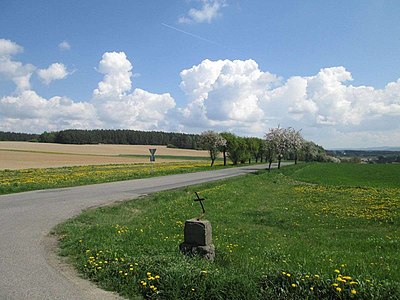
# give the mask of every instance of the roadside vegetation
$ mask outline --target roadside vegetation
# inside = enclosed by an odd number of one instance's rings
[[[122,295],[131,298],[139,296],[150,299],[400,299],[400,184],[399,180],[400,165],[382,166],[346,164],[299,164],[222,181],[159,193],[143,198],[112,206],[89,210],[57,227],[55,231],[60,240],[60,254],[67,257],[80,273],[105,289],[117,291]],[[216,258],[214,262],[184,256],[177,248],[183,240],[184,220],[198,216],[200,212],[199,204],[193,201],[195,191],[205,198],[206,217],[213,225],[213,241],[216,247]]]
[[[159,163],[152,165],[151,163],[139,164],[96,165],[90,166],[80,166],[56,168],[43,168],[15,170],[0,170],[0,194],[14,193],[33,190],[68,187],[126,180],[184,173],[211,170],[207,160],[202,161],[167,163]],[[221,163],[216,163],[212,169],[214,170],[224,167]]]

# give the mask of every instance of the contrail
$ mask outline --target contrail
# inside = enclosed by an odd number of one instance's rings
[[[218,43],[208,39],[202,37],[185,31],[169,25],[164,23],[162,23],[160,24],[166,27],[174,30],[185,34],[193,37],[206,42],[211,43],[215,45],[222,46],[222,45]]]

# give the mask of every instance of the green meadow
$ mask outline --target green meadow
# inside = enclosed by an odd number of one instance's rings
[[[200,161],[173,162],[165,163],[159,163],[155,164],[149,163],[123,164],[94,165],[88,166],[78,166],[54,168],[38,168],[15,170],[0,170],[0,194],[16,193],[25,191],[67,187],[110,182],[159,176],[202,171],[206,171],[229,167],[228,165],[224,167],[222,163],[218,162],[210,170],[210,163],[206,160]]]
[[[95,282],[104,289],[116,291],[127,298],[166,299],[400,299],[400,165],[312,164],[301,164],[284,167],[280,170],[264,171],[227,180],[158,193],[142,198],[116,205],[89,210],[57,227],[55,231],[60,241],[60,255],[65,256],[83,276]],[[195,191],[205,198],[206,217],[213,225],[213,239],[216,249],[216,258],[213,263],[196,257],[187,257],[179,252],[178,247],[183,240],[183,228],[185,220],[198,216],[201,210],[199,204],[193,201]]]

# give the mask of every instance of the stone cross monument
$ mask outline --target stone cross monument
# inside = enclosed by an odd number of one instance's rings
[[[205,210],[202,202],[206,199],[200,198],[196,191],[197,200],[196,198],[194,201],[199,202],[202,208],[202,213],[198,218],[190,219],[185,221],[184,234],[184,242],[179,245],[180,251],[187,255],[197,255],[205,258],[210,260],[214,260],[215,256],[215,247],[212,243],[212,230],[211,223],[206,220],[202,220],[205,214]]]

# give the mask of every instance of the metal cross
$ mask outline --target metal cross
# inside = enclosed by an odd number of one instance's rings
[[[197,192],[195,192],[195,193],[197,197],[198,198],[193,200],[196,202],[200,202],[200,204],[202,209],[202,213],[197,219],[199,220],[200,219],[204,216],[205,212],[205,211],[202,201],[203,201],[207,200],[204,198],[200,198]]]

